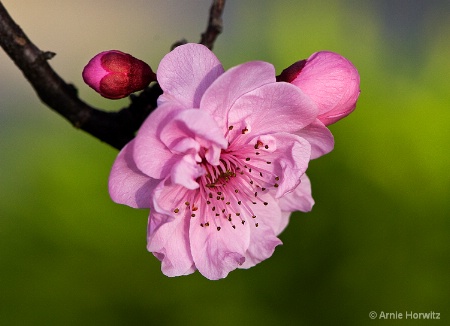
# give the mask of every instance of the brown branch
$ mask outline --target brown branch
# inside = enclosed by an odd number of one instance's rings
[[[55,53],[42,51],[32,43],[21,29],[12,19],[0,0],[0,45],[19,68],[35,90],[40,99],[52,109],[64,117],[76,127],[85,131],[104,142],[120,150],[127,143],[134,138],[135,133],[145,119],[156,106],[156,100],[162,92],[158,84],[154,84],[146,89],[137,96],[131,96],[131,104],[117,112],[107,112],[91,107],[80,99],[74,86],[65,82],[51,67],[47,61],[53,57]],[[202,35],[201,44],[205,45],[211,49],[216,38],[222,28],[221,16],[225,0],[213,1],[210,13],[208,28]]]
[[[222,32],[223,26],[222,15],[224,8],[225,4],[225,0],[214,0],[210,9],[209,19],[207,28],[205,32],[201,35],[201,39],[199,43],[205,45],[211,50],[212,50],[215,41],[218,35]]]

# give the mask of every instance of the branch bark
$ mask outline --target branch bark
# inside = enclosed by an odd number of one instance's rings
[[[104,142],[118,149],[122,148],[127,143],[134,138],[135,133],[152,110],[156,109],[156,100],[162,92],[157,82],[136,96],[130,96],[131,104],[117,112],[108,112],[92,107],[80,99],[74,86],[65,82],[51,67],[47,61],[52,58],[55,54],[51,52],[42,51],[30,41],[26,35],[10,16],[0,0],[0,45],[19,68],[35,90],[39,98],[49,107],[64,117],[74,126],[85,131]],[[222,29],[222,23],[221,16],[223,11],[225,0],[214,0],[210,10],[210,15],[207,29],[202,35],[201,43],[211,49],[218,35]]]
[[[205,45],[211,50],[212,50],[215,41],[218,35],[222,32],[223,26],[222,15],[224,8],[225,4],[225,0],[215,0],[212,5],[210,9],[208,24],[206,31],[201,35],[201,39],[199,43]]]

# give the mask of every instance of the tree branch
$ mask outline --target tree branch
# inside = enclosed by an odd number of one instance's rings
[[[224,8],[225,4],[225,0],[214,0],[210,10],[208,25],[206,31],[201,35],[201,39],[199,43],[205,45],[211,50],[212,50],[215,41],[218,35],[222,32],[223,26],[222,15]]]
[[[74,86],[65,82],[51,67],[47,61],[52,58],[55,54],[51,52],[44,52],[31,42],[23,31],[12,19],[0,0],[0,45],[23,73],[34,89],[41,100],[52,109],[64,117],[76,127],[85,131],[104,142],[120,150],[127,143],[134,138],[135,133],[152,110],[156,109],[156,100],[162,92],[158,84],[154,84],[146,89],[137,96],[131,95],[131,104],[117,112],[106,112],[90,106],[80,99]],[[211,7],[208,28],[202,35],[201,43],[211,49],[216,38],[222,28],[221,14],[222,14],[225,0],[216,0]]]

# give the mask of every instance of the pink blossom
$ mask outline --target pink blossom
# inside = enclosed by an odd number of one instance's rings
[[[99,53],[93,58],[89,62],[84,69],[82,75],[84,80],[88,85],[105,98],[114,99],[124,98],[134,92],[144,89],[152,81],[156,81],[156,76],[148,65],[144,62],[126,53],[116,50],[111,50]]]
[[[287,225],[291,211],[309,211],[314,203],[309,180],[305,174],[309,161],[332,150],[333,140],[331,133],[318,119],[318,107],[298,86],[283,82],[276,82],[275,69],[271,64],[259,61],[248,62],[224,71],[219,61],[212,52],[202,45],[187,44],[178,47],[164,57],[157,71],[158,81],[163,91],[158,101],[158,107],[145,121],[134,139],[122,149],[113,166],[109,182],[110,195],[114,201],[137,208],[150,208],[148,228],[148,248],[162,263],[162,271],[167,277],[190,274],[197,270],[209,279],[220,279],[236,268],[249,268],[270,257],[281,242],[278,236]]]
[[[351,62],[338,54],[331,52],[323,51],[312,54],[308,59],[299,61],[284,70],[277,78],[280,81],[290,82],[298,87],[315,102],[319,110],[318,119],[325,125],[329,125],[334,123],[350,114],[355,109],[357,100],[360,93],[360,80],[358,72]]]

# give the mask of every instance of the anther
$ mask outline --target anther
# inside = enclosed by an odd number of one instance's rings
[[[173,212],[175,213],[179,213],[179,209],[177,208],[175,208]]]

